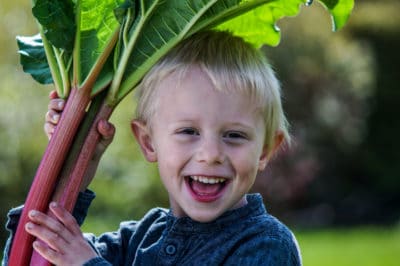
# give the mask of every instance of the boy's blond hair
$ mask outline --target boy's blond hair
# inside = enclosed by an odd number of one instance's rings
[[[137,119],[148,123],[156,111],[157,102],[156,89],[167,76],[175,72],[182,78],[191,66],[198,66],[208,75],[216,89],[225,92],[240,92],[241,95],[249,97],[254,104],[261,109],[264,119],[266,128],[265,143],[269,148],[274,146],[276,132],[281,131],[287,143],[291,140],[288,131],[288,124],[283,111],[281,101],[280,85],[265,57],[260,51],[242,39],[224,31],[204,31],[193,35],[180,43],[158,62],[146,75],[137,88],[138,103],[136,114]]]

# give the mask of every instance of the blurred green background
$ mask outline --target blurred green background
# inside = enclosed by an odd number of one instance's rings
[[[285,106],[295,144],[289,149],[283,150],[259,176],[253,190],[262,193],[269,212],[283,220],[296,232],[306,265],[399,265],[400,257],[400,145],[398,138],[400,134],[399,109],[400,91],[398,87],[400,68],[400,2],[396,0],[366,1],[358,0],[348,25],[342,30],[332,34],[330,18],[324,9],[317,3],[303,9],[298,17],[284,19],[278,23],[283,35],[279,47],[264,47],[265,51],[282,83]],[[34,35],[37,29],[30,12],[30,1],[0,1],[0,107],[0,223],[5,224],[7,211],[12,207],[20,205],[25,198],[38,164],[46,146],[46,139],[42,128],[51,86],[40,86],[20,68],[15,35]],[[97,192],[97,198],[92,206],[83,230],[97,233],[116,229],[121,220],[140,218],[149,208],[156,206],[168,207],[167,196],[158,179],[156,167],[145,162],[130,132],[129,123],[134,111],[134,96],[128,96],[117,109],[111,119],[117,127],[116,139],[103,158],[97,176],[90,187]],[[7,234],[5,229],[0,230],[0,247],[3,248]]]

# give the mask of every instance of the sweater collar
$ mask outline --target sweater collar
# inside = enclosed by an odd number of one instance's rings
[[[167,231],[172,231],[182,233],[184,232],[189,233],[211,233],[222,229],[235,223],[242,222],[246,219],[252,217],[261,215],[266,214],[266,210],[263,204],[262,196],[259,194],[246,194],[247,204],[239,208],[227,211],[215,220],[210,222],[204,223],[198,222],[193,220],[189,217],[182,217],[178,218],[173,215],[171,210],[169,211],[167,219]]]

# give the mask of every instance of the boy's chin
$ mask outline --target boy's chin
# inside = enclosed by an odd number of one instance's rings
[[[189,217],[193,220],[197,222],[204,223],[212,222],[213,221],[217,219],[222,214],[210,214],[212,213],[204,214],[197,213],[195,214],[190,214]]]
[[[219,208],[208,206],[208,208],[192,209],[188,210],[186,214],[193,220],[197,222],[203,223],[207,223],[212,222],[219,218],[222,215],[229,210],[229,208],[225,208],[221,206],[219,206]]]
[[[204,208],[195,208],[193,205],[192,208],[188,208],[185,213],[185,216],[187,216],[193,220],[197,222],[204,223],[212,222],[228,211],[231,210],[243,207],[247,204],[246,196],[245,195],[242,197],[232,206],[228,204],[228,206],[215,205],[213,207],[212,204],[211,204]]]

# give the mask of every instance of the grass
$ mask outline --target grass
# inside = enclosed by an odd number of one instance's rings
[[[400,228],[389,228],[363,227],[352,229],[337,229],[317,231],[298,231],[296,234],[302,253],[303,261],[304,266],[356,266],[360,265],[365,266],[396,266],[400,265]]]

